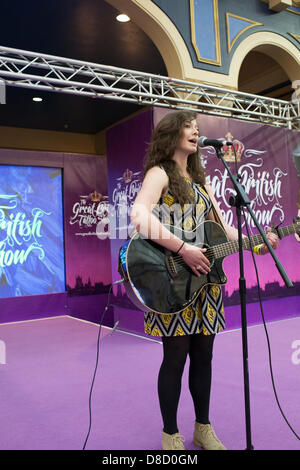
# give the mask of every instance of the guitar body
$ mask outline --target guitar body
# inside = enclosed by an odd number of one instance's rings
[[[127,295],[137,308],[145,312],[150,311],[158,313],[175,314],[183,310],[193,303],[198,296],[202,288],[208,284],[225,284],[227,280],[222,267],[225,256],[215,259],[212,250],[208,250],[211,272],[207,275],[196,276],[180,256],[162,247],[158,244],[148,239],[144,238],[136,231],[131,239],[127,241],[120,251],[119,264],[125,279],[124,285]],[[208,248],[228,242],[226,234],[220,225],[211,221],[205,221],[192,231],[182,231],[180,228],[164,225],[186,243],[194,244],[201,248]]]

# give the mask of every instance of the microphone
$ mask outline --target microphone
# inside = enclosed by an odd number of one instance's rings
[[[209,146],[218,147],[220,148],[225,145],[232,145],[232,142],[224,140],[218,139],[220,140],[212,139],[208,139],[207,137],[203,136],[202,136],[198,138],[198,146],[202,148],[205,147]]]

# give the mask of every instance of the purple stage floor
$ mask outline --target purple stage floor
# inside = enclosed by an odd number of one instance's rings
[[[95,364],[98,329],[97,325],[67,317],[54,318],[0,325],[0,375],[1,379],[0,406],[0,449],[65,450],[82,449],[88,429],[89,419],[88,399]],[[110,335],[109,328],[102,328],[99,364],[92,399],[92,428],[86,449],[125,450],[160,450],[162,424],[156,390],[156,379],[161,360],[162,347],[160,342],[118,331]],[[241,450],[246,448],[243,384],[241,330],[233,330],[219,334],[215,342],[211,407],[211,420],[218,434],[228,449]],[[254,449],[277,450],[300,449],[300,442],[291,431],[280,414],[272,389],[269,369],[267,344],[263,325],[248,327],[252,441]],[[280,403],[292,427],[300,435],[300,317],[267,323],[270,338],[274,376]],[[183,380],[178,419],[181,434],[185,437],[186,449],[195,449],[192,440],[194,417],[192,404],[187,385],[187,366]]]

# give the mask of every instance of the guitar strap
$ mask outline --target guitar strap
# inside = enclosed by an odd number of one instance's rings
[[[214,204],[213,200],[210,199],[212,205],[212,209],[216,223],[217,223],[222,227],[225,232],[226,232],[225,228],[219,216]],[[203,186],[203,188],[206,192],[205,186]]]
[[[225,229],[218,214],[214,205],[213,201],[211,201],[212,205],[212,209],[214,216],[216,222],[225,230]]]

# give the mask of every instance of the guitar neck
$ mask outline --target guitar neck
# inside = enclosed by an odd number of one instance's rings
[[[222,244],[213,246],[214,258],[223,258],[231,254],[235,253],[239,251],[239,244],[238,240],[233,240],[235,241],[230,241]],[[243,237],[242,242],[243,249],[250,250],[251,246],[253,247],[260,244],[264,242],[263,238],[259,233],[250,237]],[[291,224],[291,225],[276,229],[275,232],[277,232],[280,239],[297,232],[296,224]]]

